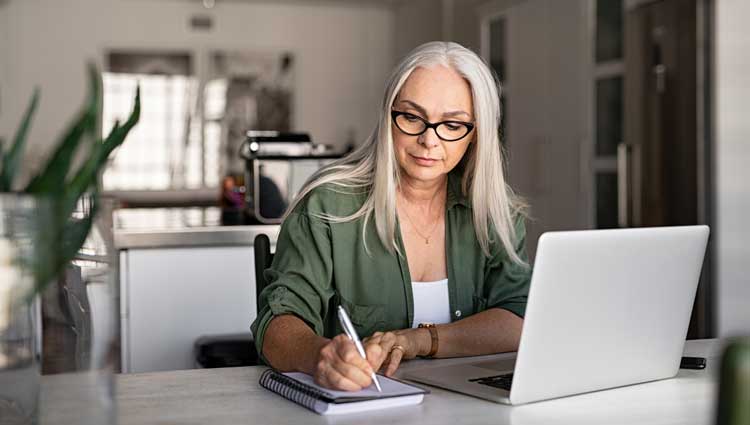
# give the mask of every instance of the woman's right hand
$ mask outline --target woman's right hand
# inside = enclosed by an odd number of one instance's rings
[[[315,381],[318,385],[335,390],[358,391],[371,385],[373,371],[378,369],[384,359],[380,348],[376,346],[368,347],[367,360],[359,354],[353,342],[344,334],[340,334],[321,347],[319,351],[313,375]]]

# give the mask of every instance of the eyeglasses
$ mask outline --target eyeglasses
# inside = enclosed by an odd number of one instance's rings
[[[399,130],[408,135],[417,136],[424,133],[430,128],[434,129],[435,133],[441,140],[449,142],[457,141],[463,138],[473,130],[475,124],[459,121],[444,121],[435,123],[431,123],[416,115],[402,111],[392,110],[391,116]]]

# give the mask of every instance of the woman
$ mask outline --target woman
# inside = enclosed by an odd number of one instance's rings
[[[348,157],[321,170],[304,187],[282,226],[272,267],[264,273],[269,284],[260,295],[258,316],[252,328],[259,353],[276,369],[311,373],[319,384],[330,388],[355,391],[370,385],[373,369],[392,375],[402,360],[417,357],[447,357],[516,351],[522,327],[530,274],[526,261],[522,204],[505,184],[498,130],[500,116],[498,88],[490,70],[475,53],[455,43],[433,42],[418,47],[403,60],[390,78],[377,127],[364,145]],[[336,310],[339,304],[345,306],[360,336],[365,338],[367,360],[361,358],[338,324]]]

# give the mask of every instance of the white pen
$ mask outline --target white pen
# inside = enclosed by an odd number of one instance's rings
[[[366,360],[366,354],[364,348],[346,311],[340,304],[338,307],[338,317],[343,329],[349,338],[352,340],[360,355]],[[376,375],[373,371],[371,376],[376,387],[379,392],[383,392]]]

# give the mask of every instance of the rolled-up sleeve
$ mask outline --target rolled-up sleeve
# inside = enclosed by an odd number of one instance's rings
[[[486,263],[485,276],[485,296],[487,300],[487,308],[499,308],[507,310],[522,318],[525,314],[531,276],[531,267],[514,263],[499,243],[495,243],[491,258]],[[515,221],[516,240],[514,248],[516,253],[524,262],[528,262],[528,257],[526,251],[526,232],[524,218],[520,216]]]
[[[324,331],[323,319],[326,315],[329,302],[334,293],[332,286],[332,262],[330,230],[327,224],[303,211],[291,213],[283,223],[277,240],[276,251],[271,267],[263,273],[268,284],[261,293],[258,302],[258,316],[251,326],[257,351],[261,354],[266,331],[271,320],[277,315],[292,314],[300,318],[318,334],[322,335]]]

